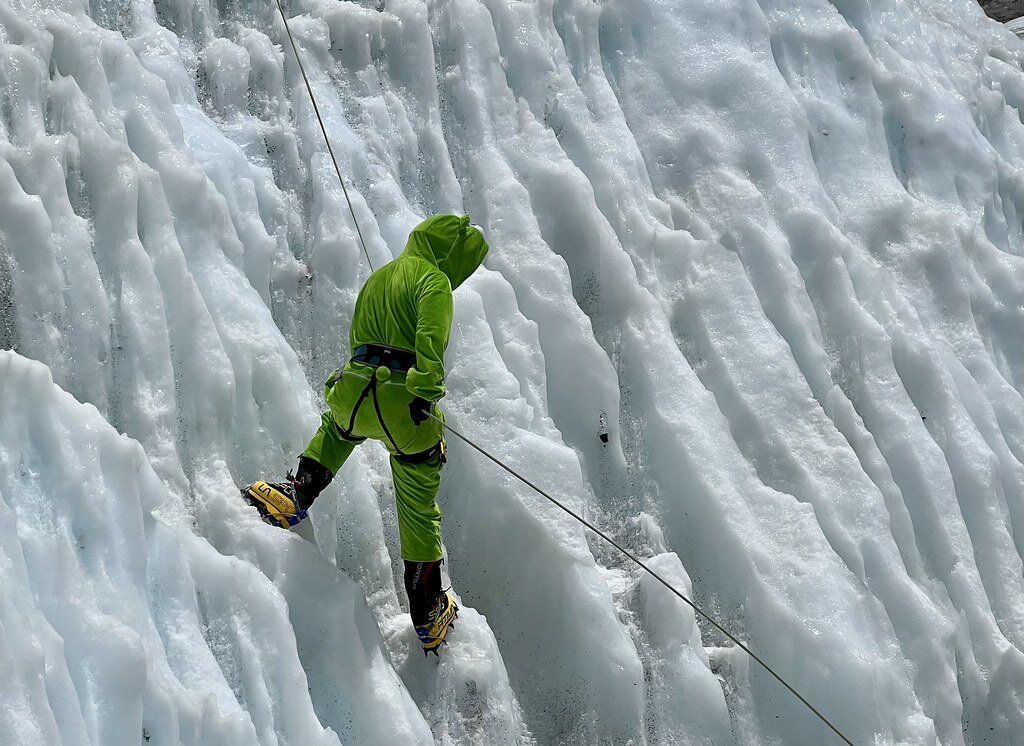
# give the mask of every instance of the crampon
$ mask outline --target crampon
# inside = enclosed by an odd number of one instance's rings
[[[458,616],[459,607],[448,593],[443,593],[438,599],[436,606],[430,613],[430,617],[427,624],[414,627],[423,648],[425,656],[431,652],[438,656],[438,649],[445,641],[446,636],[449,630],[454,629],[454,621]]]

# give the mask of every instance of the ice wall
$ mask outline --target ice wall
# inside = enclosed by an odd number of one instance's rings
[[[1024,178],[1024,47],[969,0],[635,0],[298,2],[284,4],[375,267],[401,250],[408,228],[433,211],[469,211],[493,246],[484,268],[457,292],[446,406],[452,424],[614,535],[741,636],[857,743],[1010,743],[1023,731],[1024,665],[1024,401]],[[237,485],[286,470],[318,422],[320,381],[342,360],[353,298],[369,270],[274,2],[183,0],[16,1],[0,6],[0,348],[0,461],[3,581],[0,647],[5,666],[0,742],[300,744],[346,742],[827,744],[835,737],[788,693],[683,605],[542,499],[454,440],[442,490],[448,573],[465,610],[441,662],[423,661],[404,613],[387,457],[379,447],[361,447],[313,511],[314,543],[260,524],[237,498]]]
[[[193,532],[192,518],[168,492],[137,442],[117,433],[92,405],[81,404],[55,386],[45,365],[0,351],[1,494],[4,530],[0,553],[4,569],[2,656],[5,663],[3,716],[0,720],[4,743],[201,744],[277,743],[332,744],[342,739],[381,742],[429,742],[430,736],[380,645],[380,633],[357,587],[299,537],[250,532],[245,543],[248,562],[222,554]],[[311,704],[309,688],[329,686],[349,694],[337,700],[334,713]],[[332,656],[330,668],[314,659],[323,643],[345,647],[345,656]]]

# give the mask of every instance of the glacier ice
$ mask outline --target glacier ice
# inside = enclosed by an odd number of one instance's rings
[[[367,273],[401,251],[408,228],[433,211],[469,211],[493,246],[484,268],[459,289],[449,357],[449,422],[629,547],[756,650],[858,744],[1017,743],[1024,731],[1024,123],[1024,46],[970,0],[357,0],[295,0],[283,3],[366,244],[364,253],[274,2],[242,0],[16,0],[0,5],[0,658],[0,743],[90,744],[573,743],[830,743],[835,737],[780,685],[681,602],[531,490],[453,439],[441,493],[448,574],[465,611],[440,662],[423,660],[404,611],[386,454],[361,447],[314,509],[305,537],[264,526],[237,498],[237,485],[286,470],[318,422],[322,381],[342,359],[353,299]]]

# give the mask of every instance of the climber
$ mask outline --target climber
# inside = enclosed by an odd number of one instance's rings
[[[351,359],[328,377],[324,388],[328,411],[322,415],[322,424],[299,459],[297,471],[278,483],[259,481],[241,491],[244,497],[270,524],[288,527],[298,524],[356,446],[369,438],[382,442],[389,452],[396,502],[405,581],[412,621],[425,652],[436,653],[459,609],[448,593],[441,590],[441,512],[435,500],[446,453],[442,413],[436,403],[446,394],[444,358],[453,318],[453,291],[480,266],[489,248],[480,229],[470,224],[469,216],[442,214],[427,218],[412,230],[402,255],[372,273],[357,296],[349,337]]]

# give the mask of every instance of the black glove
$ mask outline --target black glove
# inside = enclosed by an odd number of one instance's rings
[[[416,426],[421,425],[428,417],[432,403],[429,401],[420,397],[416,397],[409,404],[410,415],[412,420]]]
[[[302,509],[307,510],[319,495],[330,483],[334,476],[331,471],[313,459],[303,455],[299,459],[298,469],[293,476],[289,471],[289,476],[296,493],[296,497]]]

